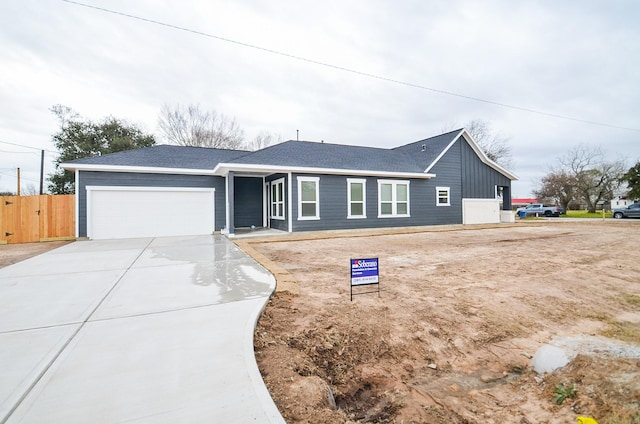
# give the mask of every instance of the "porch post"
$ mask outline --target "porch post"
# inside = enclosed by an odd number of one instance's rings
[[[227,231],[229,236],[233,236],[235,234],[234,219],[234,172],[229,170],[227,177],[227,200]]]

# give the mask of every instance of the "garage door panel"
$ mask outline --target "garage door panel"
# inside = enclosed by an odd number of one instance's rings
[[[87,212],[88,236],[93,239],[147,237],[210,234],[214,231],[214,189],[139,188],[122,187],[96,188],[88,187],[88,208]]]

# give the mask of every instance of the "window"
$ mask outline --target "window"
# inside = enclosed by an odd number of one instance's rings
[[[284,178],[280,178],[271,182],[271,218],[276,219],[285,220],[284,199]]]
[[[366,179],[355,179],[347,178],[348,213],[347,218],[349,219],[362,218],[366,218]]]
[[[448,187],[436,187],[436,206],[450,206],[450,188]]]
[[[409,181],[378,180],[378,201],[379,199],[378,217],[406,217],[410,216],[409,211]]]
[[[319,212],[319,177],[297,177],[298,183],[298,220],[307,220],[320,219]]]

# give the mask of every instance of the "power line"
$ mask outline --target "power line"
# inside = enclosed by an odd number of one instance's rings
[[[17,154],[33,154],[37,155],[37,153],[36,152],[32,152],[16,151],[0,150],[0,152],[4,153]]]
[[[24,180],[32,182],[38,183],[40,182],[29,178],[27,178],[22,175],[21,176],[21,180]],[[7,177],[17,178],[17,175],[13,174],[3,173],[5,172],[0,172],[0,175],[9,176]]]
[[[54,151],[46,149],[38,148],[22,144],[14,143],[1,140],[0,139],[0,143],[5,144],[21,147],[26,148],[37,150],[39,151],[43,150],[50,153],[58,154],[59,152]],[[14,153],[18,153],[20,152],[16,152]]]
[[[462,94],[435,88],[374,74],[324,62],[263,47],[192,29],[130,14],[70,0],[60,0],[67,3],[125,17],[186,32],[254,49],[273,54],[321,66],[392,83],[446,95],[526,112],[560,119],[613,128],[640,132],[640,129],[621,126],[567,116],[500,102]]]

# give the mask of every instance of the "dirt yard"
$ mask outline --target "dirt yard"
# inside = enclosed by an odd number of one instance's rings
[[[50,241],[52,242],[31,243],[9,244],[0,244],[0,268],[2,268],[38,255],[69,243],[71,241]]]
[[[256,355],[263,377],[279,409],[288,423],[332,423],[355,422],[404,423],[576,423],[578,415],[593,417],[601,424],[640,423],[640,358],[614,349],[613,354],[596,349],[576,355],[567,366],[549,374],[538,375],[531,369],[531,358],[539,348],[557,337],[597,336],[627,343],[636,351],[640,346],[640,221],[593,222],[536,222],[485,229],[438,229],[410,234],[331,238],[310,240],[252,241],[251,247],[290,274],[289,281],[275,294],[262,315],[255,333]],[[382,294],[359,295],[349,301],[349,258],[379,257]],[[559,405],[551,400],[555,390],[564,387],[567,398]],[[286,272],[278,277],[287,281]]]

